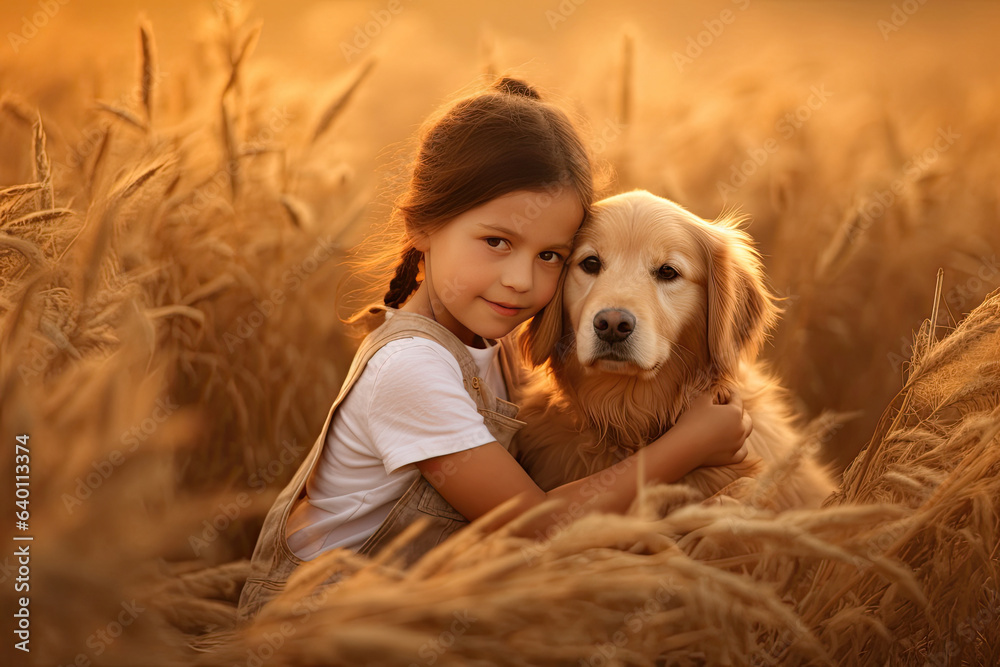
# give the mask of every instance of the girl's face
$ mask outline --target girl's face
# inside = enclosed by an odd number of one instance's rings
[[[553,192],[515,191],[489,201],[456,217],[435,233],[418,240],[415,246],[425,254],[425,279],[404,308],[434,317],[467,345],[477,346],[476,335],[485,338],[500,338],[541,310],[554,296],[560,273],[571,251],[572,240],[583,219],[584,209],[573,189],[562,187]]]

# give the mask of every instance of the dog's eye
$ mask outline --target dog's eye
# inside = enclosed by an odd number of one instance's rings
[[[663,280],[670,281],[678,277],[679,275],[675,269],[669,265],[662,265],[658,270],[657,274],[658,278]]]
[[[591,274],[595,274],[600,271],[601,265],[599,258],[595,256],[589,256],[582,260],[579,265],[585,273]]]

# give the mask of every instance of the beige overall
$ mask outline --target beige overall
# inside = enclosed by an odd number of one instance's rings
[[[294,476],[279,495],[267,514],[251,560],[252,571],[241,593],[238,609],[239,621],[246,622],[256,615],[260,608],[283,589],[288,578],[302,561],[288,547],[285,537],[287,519],[295,503],[304,494],[306,482],[320,457],[334,413],[357,380],[373,355],[388,342],[402,338],[423,337],[440,343],[454,355],[462,370],[464,384],[490,432],[502,446],[509,448],[512,436],[525,424],[515,418],[519,407],[497,397],[479,377],[477,365],[461,341],[441,324],[425,316],[375,305],[369,310],[373,314],[392,309],[394,314],[370,333],[361,344],[339,394],[333,403],[319,436]],[[376,532],[359,548],[358,553],[369,556],[376,553],[419,517],[428,517],[429,526],[400,552],[406,567],[468,523],[420,474],[416,479],[394,506]],[[500,341],[500,364],[509,394],[520,376],[515,346],[505,338]]]

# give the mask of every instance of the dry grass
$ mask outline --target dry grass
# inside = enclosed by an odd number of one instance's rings
[[[396,101],[378,74],[391,58],[360,58],[318,95],[286,69],[276,81],[253,58],[263,28],[228,1],[193,58],[181,64],[158,43],[154,23],[139,21],[132,81],[109,79],[89,60],[74,69],[0,60],[0,378],[0,439],[10,447],[19,432],[31,435],[32,664],[186,665],[427,664],[1000,664],[1000,438],[1000,292],[1000,269],[989,264],[997,246],[997,91],[976,85],[983,72],[956,32],[933,35],[966,70],[960,78],[934,55],[898,48],[899,76],[883,89],[837,67],[839,52],[816,49],[794,70],[795,46],[734,61],[735,27],[683,78],[655,66],[673,61],[644,28],[580,39],[616,63],[603,88],[582,75],[574,94],[587,108],[598,153],[616,165],[619,187],[646,187],[711,218],[722,208],[718,183],[777,131],[777,121],[806,102],[810,85],[827,82],[837,96],[813,113],[728,200],[752,216],[776,291],[788,297],[770,355],[809,413],[866,411],[859,420],[826,424],[828,457],[847,465],[841,490],[825,509],[774,516],[754,505],[703,505],[679,487],[648,488],[627,517],[589,516],[538,542],[468,530],[402,574],[388,554],[372,562],[335,551],[303,567],[286,594],[250,628],[233,628],[233,608],[263,513],[313,439],[351,359],[352,345],[336,318],[350,308],[333,298],[374,191],[349,156],[381,152],[388,130],[373,119],[365,136],[346,136],[341,128],[365,114],[365,94]],[[518,62],[495,33],[481,38],[485,72]],[[962,136],[918,170],[909,162],[950,125]],[[307,598],[332,567],[353,573],[337,587]],[[895,184],[900,194],[876,217],[871,203]],[[11,574],[3,574],[4,609],[16,607]],[[113,641],[102,640],[122,617],[130,621]],[[12,480],[12,457],[5,457],[1,475]],[[910,350],[911,331],[931,312]],[[947,267],[936,296],[933,277]],[[427,112],[414,107],[410,126]]]

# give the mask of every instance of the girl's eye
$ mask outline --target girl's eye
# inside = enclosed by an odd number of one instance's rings
[[[558,262],[562,260],[562,256],[557,253],[553,251],[544,251],[538,255],[544,262],[549,263],[553,263]]]
[[[507,241],[501,238],[497,237],[491,237],[484,239],[489,246],[493,248],[500,248],[502,243],[503,244],[507,243]]]
[[[600,271],[601,265],[599,258],[595,256],[589,256],[581,261],[579,265],[586,274],[595,274]]]

